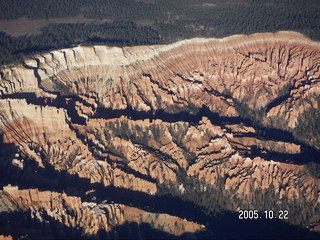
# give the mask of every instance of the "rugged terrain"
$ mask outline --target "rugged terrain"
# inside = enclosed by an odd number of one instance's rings
[[[25,231],[15,232],[9,222],[2,223],[1,230],[3,235],[51,236],[84,235],[88,237],[104,235],[116,238],[121,226],[134,223],[139,227],[129,226],[130,231],[141,233],[139,226],[144,224],[168,237],[208,234],[217,235],[215,218],[235,213],[241,209],[277,210],[289,210],[289,219],[284,224],[289,229],[300,226],[295,237],[316,236],[304,229],[320,232],[320,181],[305,165],[319,162],[320,151],[320,44],[294,32],[279,32],[232,36],[221,39],[191,39],[168,45],[144,46],[122,48],[102,46],[86,47],[82,46],[54,51],[27,59],[20,65],[4,66],[0,72],[1,180],[3,186],[10,184],[19,186],[20,190],[14,187],[6,187],[0,196],[0,205],[4,219],[18,222],[13,214],[23,214],[26,222],[15,223],[30,226]],[[41,225],[40,231],[33,230],[35,225]],[[231,219],[237,221],[237,215]]]

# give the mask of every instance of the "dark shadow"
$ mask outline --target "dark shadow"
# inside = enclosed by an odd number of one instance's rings
[[[272,160],[282,162],[287,162],[295,164],[306,164],[310,162],[317,162],[317,156],[320,156],[320,151],[313,147],[296,139],[291,132],[269,127],[267,128],[253,123],[250,119],[239,117],[224,117],[209,110],[208,106],[202,106],[201,108],[197,108],[197,113],[193,114],[182,109],[175,113],[169,113],[162,109],[156,111],[152,110],[148,111],[139,111],[135,110],[129,106],[125,109],[119,110],[106,109],[101,107],[97,109],[95,114],[90,118],[115,119],[125,116],[133,120],[142,120],[149,119],[151,122],[160,118],[162,121],[172,123],[180,121],[188,122],[189,124],[194,125],[198,124],[203,117],[207,117],[211,122],[212,124],[223,127],[227,124],[244,124],[255,128],[257,133],[235,134],[235,136],[240,136],[254,137],[263,140],[271,140],[289,142],[302,146],[302,152],[299,154],[289,154],[274,152],[263,153],[257,148],[250,153],[252,157],[258,156],[263,157],[267,160]],[[52,106],[65,109],[71,119],[71,123],[82,124],[82,125],[86,124],[86,119],[78,115],[75,106],[77,100],[88,107],[94,108],[94,106],[88,103],[76,95],[61,95],[55,92],[58,96],[54,99],[43,97],[38,97],[33,93],[19,93],[1,96],[0,98],[25,99],[29,103],[41,106]],[[78,137],[82,137],[77,134]]]
[[[289,98],[291,97],[290,92],[295,88],[293,84],[290,83],[289,85],[284,88],[286,89],[282,89],[282,94],[280,93],[278,97],[273,100],[264,107],[264,111],[267,113],[268,112],[274,107],[278,106],[279,105],[285,101]]]
[[[86,104],[86,106],[92,106],[90,105],[89,105],[79,97],[74,95],[75,96],[61,96],[58,92],[56,98],[41,97],[37,97],[35,93],[14,93],[16,94],[12,94],[4,95],[0,96],[0,99],[25,99],[28,104],[32,104],[36,105],[40,107],[45,106],[53,106],[57,108],[57,110],[60,109],[65,109],[72,122],[78,124],[84,124],[86,123],[85,118],[79,116],[76,110],[76,101],[78,101],[84,104]]]
[[[232,212],[227,212],[219,217],[213,220],[214,224],[212,230],[215,239],[319,239],[320,235],[319,233],[314,232],[295,226],[291,225],[286,222],[276,219],[265,220],[263,213],[260,213],[261,219],[243,220],[239,220],[239,214]],[[204,236],[205,240],[207,233],[199,233],[199,237]]]
[[[0,212],[0,235],[4,235],[6,236],[11,235],[15,239],[75,239],[73,240],[82,239],[96,239],[96,236],[87,236],[83,235],[83,229],[80,227],[75,228],[67,226],[59,222],[53,218],[44,213],[42,214],[43,222],[31,217],[31,211],[22,212],[24,211],[16,211],[14,212]]]
[[[150,224],[144,223],[140,223],[140,224],[133,222],[125,222],[124,224],[113,228],[112,229],[109,233],[110,239],[178,239],[178,237],[163,231],[153,228]],[[97,237],[101,239],[105,239],[105,234],[102,230],[102,234],[99,230]]]
[[[11,143],[4,143],[4,135],[0,130],[0,160],[6,158],[10,157],[13,154],[17,152],[18,148],[18,147]]]
[[[112,186],[106,187],[99,183],[91,184],[88,179],[81,178],[76,175],[72,175],[65,171],[56,171],[53,166],[45,163],[45,168],[41,168],[32,160],[25,159],[25,167],[21,169],[11,164],[12,159],[17,151],[17,147],[12,144],[7,144],[3,143],[3,134],[0,134],[0,154],[1,158],[0,167],[0,183],[1,187],[8,184],[17,185],[21,188],[25,189],[32,188],[37,188],[41,191],[49,190],[47,191],[65,192],[69,195],[81,197],[83,201],[110,202],[115,202],[139,208],[150,212],[165,213],[206,225],[207,231],[198,233],[201,238],[206,238],[207,234],[211,236],[214,235],[217,239],[226,238],[241,238],[245,239],[264,238],[268,239],[273,238],[280,239],[316,239],[320,237],[318,233],[313,233],[305,229],[277,220],[239,220],[237,213],[223,213],[219,217],[207,215],[206,210],[192,203],[170,195],[159,196]],[[85,193],[92,189],[96,190],[88,195]],[[103,232],[98,234],[104,234]]]
[[[10,235],[16,239],[23,236],[23,239],[113,239],[319,239],[320,234],[286,224],[278,220],[236,220],[239,214],[233,213],[226,213],[220,217],[214,220],[216,226],[211,231],[203,230],[193,233],[185,233],[178,237],[161,230],[153,228],[150,224],[144,223],[127,222],[122,225],[114,227],[111,231],[107,232],[103,230],[99,230],[96,235],[90,236],[84,235],[82,227],[68,227],[44,213],[42,215],[43,222],[31,217],[30,211],[23,212],[19,211],[15,212],[4,212],[0,213],[0,235]]]
[[[83,201],[91,201],[109,203],[113,202],[135,207],[151,212],[165,213],[206,225],[207,230],[191,236],[194,237],[198,234],[201,239],[206,239],[206,236],[214,236],[219,239],[230,238],[238,239],[241,238],[245,239],[250,238],[254,239],[259,238],[276,239],[286,237],[289,239],[308,239],[312,238],[317,239],[319,235],[302,228],[277,220],[238,220],[238,213],[227,212],[222,214],[217,217],[206,214],[206,210],[201,208],[193,203],[185,201],[170,195],[158,196],[111,186],[106,187],[99,183],[91,184],[88,179],[79,178],[77,175],[71,175],[64,171],[59,172],[49,166],[45,168],[39,168],[35,165],[26,165],[26,170],[15,169],[18,173],[13,176],[1,168],[1,184],[5,178],[6,182],[17,185],[21,188],[37,188],[41,191],[46,190],[60,192],[65,192],[69,195],[81,197]],[[85,192],[92,189],[96,191],[86,195]],[[16,179],[15,176],[23,176]]]
[[[268,151],[264,153],[257,148],[252,150],[254,151],[249,155],[253,157],[258,156],[265,158],[267,160],[272,160],[282,162],[287,162],[295,164],[304,164],[317,161],[317,156],[320,156],[320,151],[311,146],[308,145],[295,139],[292,133],[283,130],[272,128],[268,128],[261,126],[257,126],[252,123],[251,120],[238,117],[222,117],[218,114],[212,112],[205,106],[199,109],[198,114],[191,114],[187,112],[168,113],[163,110],[160,110],[153,113],[152,111],[136,111],[129,107],[129,108],[122,110],[98,109],[93,118],[103,118],[107,119],[114,118],[120,118],[121,116],[125,116],[133,120],[143,120],[148,119],[151,121],[158,119],[160,119],[165,122],[175,122],[182,121],[190,123],[191,125],[198,124],[203,117],[207,117],[211,122],[212,124],[223,127],[227,124],[243,124],[256,128],[256,133],[243,134],[239,135],[235,134],[235,136],[250,137],[254,137],[261,140],[269,140],[289,142],[302,146],[300,154],[290,154]]]
[[[306,146],[302,146],[301,149],[301,153],[294,154],[286,153],[282,153],[263,149],[257,146],[250,146],[250,150],[248,150],[242,151],[242,155],[245,157],[251,157],[249,158],[253,159],[256,157],[260,157],[268,161],[272,160],[274,161],[293,164],[299,165],[303,165],[314,162],[319,162],[319,160],[320,152],[310,147]]]

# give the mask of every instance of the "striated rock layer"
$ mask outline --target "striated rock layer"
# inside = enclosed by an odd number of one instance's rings
[[[139,223],[148,222],[154,227],[174,235],[198,231],[203,228],[200,222],[182,220],[169,214],[156,215],[134,207],[116,203],[83,202],[80,197],[73,197],[57,192],[56,187],[83,196],[92,187],[94,198],[96,188],[108,188],[125,189],[135,197],[138,192],[156,197],[164,193],[169,193],[212,211],[248,209],[271,210],[287,209],[291,215],[288,222],[315,230],[320,230],[320,180],[311,175],[303,164],[319,160],[320,138],[319,134],[320,44],[294,32],[280,32],[235,36],[222,39],[191,39],[164,46],[146,46],[123,48],[112,48],[104,46],[79,47],[54,51],[27,59],[22,65],[4,66],[0,73],[0,126],[3,137],[1,148],[1,166],[7,177],[5,181],[17,184],[27,189],[32,187],[45,188],[50,191],[27,190],[5,191],[1,193],[3,201],[13,203],[16,209],[28,211],[40,221],[44,221],[43,212],[66,226],[83,228],[83,234],[94,235],[100,230],[111,231],[112,227],[120,225],[126,221]],[[87,185],[78,186],[69,182],[65,187],[58,185],[70,177],[87,180]],[[213,210],[213,202],[222,209]],[[191,198],[193,194],[208,199],[201,201],[201,197]]]
[[[204,226],[166,214],[158,214],[141,210],[136,208],[114,203],[105,203],[83,202],[79,197],[69,196],[64,193],[45,191],[40,192],[36,189],[20,190],[14,187],[10,186],[5,188],[0,193],[0,201],[1,205],[12,205],[8,210],[18,209],[30,212],[32,218],[41,222],[50,221],[50,218],[66,227],[72,227],[78,230],[82,236],[94,236],[100,231],[110,232],[116,226],[122,225],[126,222],[147,223],[156,229],[162,229],[173,235],[179,236],[186,232],[195,232],[202,229]],[[58,230],[60,231],[67,236],[67,233],[62,232],[66,229],[62,228]]]

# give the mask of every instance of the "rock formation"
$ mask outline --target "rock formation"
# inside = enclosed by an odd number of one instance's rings
[[[156,229],[162,228],[168,233],[179,236],[186,232],[195,232],[203,228],[204,226],[166,214],[159,214],[147,212],[136,208],[114,203],[107,203],[83,202],[79,197],[69,196],[64,193],[45,191],[40,192],[36,189],[19,190],[15,187],[5,187],[4,191],[0,192],[1,202],[4,205],[13,204],[15,208],[25,211],[29,211],[33,219],[37,219],[41,222],[50,221],[50,218],[62,224],[61,226],[72,227],[81,231],[80,235],[87,236],[93,236],[102,230],[108,232],[112,231],[112,228],[127,222],[147,223]],[[58,229],[63,233],[64,229]]]
[[[196,193],[205,195],[213,191],[223,191],[222,198],[228,199],[223,206],[226,210],[235,212],[241,209],[277,210],[285,208],[293,215],[288,222],[315,230],[320,230],[320,180],[311,175],[303,164],[314,160],[320,152],[319,122],[317,118],[320,114],[320,44],[294,32],[253,34],[249,36],[239,35],[221,39],[191,39],[164,46],[144,46],[123,48],[96,46],[64,49],[34,56],[15,66],[4,66],[0,72],[0,128],[2,133],[1,158],[1,167],[7,175],[8,182],[17,184],[25,190],[5,190],[0,193],[2,202],[16,210],[27,211],[42,223],[46,215],[65,226],[83,229],[81,234],[93,236],[100,230],[108,232],[126,222],[149,223],[152,227],[177,236],[187,232],[196,232],[208,226],[194,219],[182,220],[182,216],[174,216],[170,214],[150,212],[124,204],[83,200],[88,195],[96,197],[95,190],[107,188],[123,189],[129,192],[157,198],[163,189],[182,199],[188,199],[190,181]],[[87,181],[87,185],[78,186],[69,182],[65,187],[59,185],[63,180],[68,178]],[[209,207],[206,202],[200,207]]]

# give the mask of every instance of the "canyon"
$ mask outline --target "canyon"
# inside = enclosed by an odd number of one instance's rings
[[[306,166],[312,163],[319,164],[320,148],[320,42],[311,40],[299,33],[286,31],[274,33],[260,33],[249,35],[236,35],[220,39],[191,39],[165,45],[126,47],[80,46],[36,55],[19,64],[3,66],[0,71],[0,155],[1,175],[0,208],[5,220],[17,221],[13,214],[22,214],[29,228],[16,233],[8,222],[2,225],[0,235],[18,237],[25,236],[48,237],[56,233],[55,237],[76,236],[117,238],[122,236],[119,227],[124,226],[127,232],[140,232],[139,226],[146,226],[164,237],[185,237],[191,234],[200,238],[204,234],[217,237],[215,217],[231,212],[233,221],[239,221],[236,213],[241,209],[274,210],[287,210],[290,218],[283,224],[294,233],[296,238],[306,236],[317,238],[320,230],[320,179],[309,171]],[[33,226],[41,226],[38,232]]]

